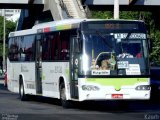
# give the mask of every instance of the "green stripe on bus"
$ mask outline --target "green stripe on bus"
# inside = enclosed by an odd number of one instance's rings
[[[46,78],[45,74],[43,72],[42,74],[42,80],[45,80]]]
[[[69,69],[65,69],[65,73],[68,77],[69,75]]]
[[[105,86],[114,86],[116,90],[120,90],[122,86],[129,86],[137,84],[135,83],[148,82],[148,78],[86,78],[86,81],[91,83],[95,83]]]
[[[56,26],[56,30],[62,30],[71,29],[71,25],[59,25],[61,26]]]

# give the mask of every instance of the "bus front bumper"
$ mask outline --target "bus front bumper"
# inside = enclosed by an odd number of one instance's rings
[[[150,91],[146,91],[136,92],[135,91],[131,92],[131,90],[127,92],[111,92],[113,93],[105,91],[104,92],[100,91],[102,92],[85,92],[83,91],[84,92],[81,91],[79,95],[79,101],[92,100],[149,100],[150,98]]]
[[[83,79],[79,79],[78,88],[79,97],[79,101],[92,100],[149,100],[150,98],[150,92],[151,90],[149,85],[149,81],[146,80],[146,83],[145,81],[141,82],[132,84],[134,85],[126,85],[122,83],[120,88],[118,85],[113,86],[109,85],[110,83],[108,82],[107,84],[103,83],[102,84],[97,82],[97,84],[93,79],[92,82],[88,82],[84,79],[86,78],[81,78]],[[149,86],[149,89],[143,90],[145,89],[136,90],[137,86]],[[121,89],[118,89],[119,88]]]

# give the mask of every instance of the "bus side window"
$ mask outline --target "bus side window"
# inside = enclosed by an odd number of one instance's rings
[[[19,48],[18,43],[17,37],[13,37],[15,38],[10,38],[9,45],[9,57],[11,61],[18,61],[18,46]]]
[[[53,33],[52,33],[48,33],[44,35],[44,37],[42,41],[42,60],[43,60],[47,61],[54,60],[53,57],[54,54],[53,53],[54,49],[53,51],[54,47],[53,49],[54,45],[53,47],[54,35]]]
[[[61,59],[64,60],[68,60],[69,58],[69,52],[68,48],[67,41],[62,41],[62,45],[61,49],[62,47],[61,52]]]
[[[52,32],[54,33],[48,33],[44,35],[44,37],[42,45],[42,50],[43,48],[42,53],[42,60],[49,61],[57,60],[59,59],[58,55],[59,57],[59,48],[60,50],[59,46],[60,42],[59,41],[59,35],[60,34],[56,33]]]
[[[48,53],[49,55],[48,50],[48,46],[47,42],[49,41],[48,38],[48,36],[46,34],[42,42],[42,50],[43,48],[42,53],[42,60],[48,60],[48,55],[49,57]]]
[[[14,38],[10,38],[9,41],[9,57],[10,61],[14,61]]]
[[[55,52],[54,56],[54,60],[59,60],[60,58],[60,52],[61,48],[60,50],[61,45],[59,44],[61,44],[60,37],[60,32],[54,34],[55,38],[55,45],[54,54]]]
[[[50,44],[51,52],[50,50],[51,54],[50,56],[51,60],[54,60],[55,50],[56,43],[55,45],[56,41],[54,34],[53,33],[50,37]]]
[[[42,59],[45,60],[53,61],[54,60],[69,60],[69,40],[70,34],[69,36],[69,31],[65,31],[61,32],[54,32],[46,34],[45,34],[42,45],[43,46],[42,49],[43,49],[42,54]]]
[[[34,51],[35,53],[33,46],[34,48],[35,42],[35,35],[27,35],[29,36],[25,36],[24,39],[23,41],[22,39],[22,45],[21,46],[23,50],[23,55],[24,53],[23,57],[25,57],[25,61],[33,61],[35,56],[34,55]]]
[[[60,52],[61,56],[60,54],[61,58],[59,59],[64,60],[69,60],[69,35],[70,37],[69,33],[70,35],[69,31],[65,31],[63,32],[62,32],[60,37],[61,41],[61,52],[60,50],[61,54]]]

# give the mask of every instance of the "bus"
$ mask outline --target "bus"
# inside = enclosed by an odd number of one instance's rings
[[[89,19],[66,19],[68,20],[55,21],[38,24],[29,29],[20,31],[12,32],[9,34],[7,66],[8,90],[19,93],[21,100],[25,100],[28,95],[35,95],[60,99],[63,107],[69,107],[71,101],[103,100],[146,100],[150,99],[150,93],[151,89],[150,84],[149,49],[149,42],[147,38],[147,30],[143,21],[135,20],[111,20]]]

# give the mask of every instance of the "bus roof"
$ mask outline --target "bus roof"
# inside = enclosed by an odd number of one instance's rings
[[[17,36],[21,36],[26,35],[35,34],[39,32],[39,33],[44,32],[49,32],[49,30],[54,31],[69,29],[71,29],[77,27],[78,27],[79,23],[85,19],[67,19],[65,20],[55,21],[49,22],[38,24],[32,27],[32,29],[23,30],[19,31],[11,32],[9,35],[9,37]]]
[[[85,21],[128,21],[143,22],[142,20],[129,20],[121,19],[117,20],[111,19],[64,19],[66,20],[55,21],[44,23],[38,24],[32,27],[32,29],[23,30],[19,31],[11,32],[9,35],[9,37],[20,36],[33,34],[52,31],[57,31],[69,29],[73,29],[78,27],[80,23],[80,22]]]

